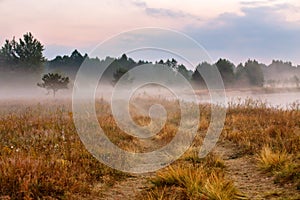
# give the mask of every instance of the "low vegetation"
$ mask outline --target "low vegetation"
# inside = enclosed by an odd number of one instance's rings
[[[38,199],[47,198],[66,199],[103,198],[103,191],[132,175],[114,170],[100,163],[85,148],[77,135],[73,122],[70,102],[57,100],[42,103],[34,102],[2,102],[0,108],[0,198],[15,199]],[[300,159],[299,155],[300,145],[300,110],[297,104],[291,105],[289,109],[271,108],[261,102],[250,100],[229,105],[225,125],[220,140],[234,142],[239,148],[240,157],[246,155],[255,158],[257,169],[267,173],[270,177],[274,177],[274,183],[280,185],[291,184],[293,188],[300,190]],[[142,197],[148,199],[245,199],[245,195],[239,192],[231,177],[226,176],[226,166],[221,158],[213,152],[203,159],[198,158],[197,154],[210,119],[210,105],[200,105],[201,113],[200,123],[197,136],[191,148],[178,160],[166,168],[160,170],[149,178],[150,187],[146,188],[142,191]],[[101,100],[96,103],[99,123],[112,141],[125,150],[135,152],[147,152],[165,145],[175,136],[180,119],[179,109],[172,109],[172,105],[177,107],[178,101],[171,102],[164,100],[158,100],[169,110],[167,123],[157,136],[151,138],[151,147],[136,138],[128,135],[118,128],[110,112],[109,104]],[[141,125],[149,124],[149,117],[140,116],[134,108],[131,110],[134,120]]]
[[[176,197],[182,199],[222,199],[226,200],[233,199],[242,199],[245,197],[240,194],[234,185],[234,183],[224,175],[224,165],[221,160],[216,156],[211,154],[204,159],[200,159],[196,162],[182,162],[181,160],[165,169],[161,170],[157,172],[155,177],[151,181],[154,186],[148,194],[147,199],[173,199]]]
[[[93,191],[93,183],[103,183],[103,189],[113,184],[116,180],[120,181],[128,175],[107,167],[96,160],[84,147],[76,133],[70,111],[63,102],[61,105],[50,103],[46,105],[39,105],[41,104],[27,106],[17,105],[15,108],[12,104],[9,111],[6,107],[1,109],[2,113],[0,120],[0,150],[0,196],[6,196],[12,199],[39,199],[47,197],[54,197],[59,199],[66,198],[71,199],[77,196],[94,195],[99,195],[102,191]]]
[[[226,122],[222,135],[224,140],[229,140],[237,144],[241,150],[240,154],[253,155],[256,157],[258,167],[262,170],[269,173],[275,177],[275,182],[283,184],[293,184],[299,191],[300,187],[300,159],[299,155],[300,149],[300,113],[299,104],[294,103],[285,108],[271,108],[265,103],[249,99],[244,102],[238,103],[229,107],[227,115]]]

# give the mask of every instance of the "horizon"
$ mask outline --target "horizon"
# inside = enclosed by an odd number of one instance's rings
[[[248,61],[256,61],[260,64],[268,66],[272,64],[274,61],[277,62],[290,63],[292,64],[292,67],[300,67],[300,63],[294,63],[288,60],[272,59],[271,62],[267,63],[261,62],[258,60],[254,58],[255,59],[249,59],[236,63],[229,59],[225,57],[221,57],[216,60],[213,60],[213,63],[208,63],[211,64],[215,64],[218,60],[223,59],[225,59],[229,61],[236,67],[240,64],[244,64],[243,65]],[[151,63],[159,62],[161,60],[165,61],[168,59],[170,60],[174,58],[173,57],[169,57],[159,58],[156,60],[150,59],[150,60],[134,57],[128,56],[131,54],[126,54],[125,52],[125,55],[129,58],[133,59],[135,62],[142,61],[148,61]],[[90,57],[89,53],[85,52],[81,52],[81,51],[75,48],[76,49],[71,50],[68,54],[58,55],[55,56],[51,59],[46,58],[46,62],[47,60],[48,62],[54,60],[57,56],[61,56],[61,57],[65,56],[69,56],[70,57],[73,52],[76,51],[78,51],[83,57],[86,53],[90,58],[94,58],[95,57]],[[105,57],[98,58],[101,60],[105,60],[106,57],[109,57],[111,56],[108,55]],[[117,57],[112,57],[114,59],[122,58],[120,57],[123,55],[121,55]],[[178,62],[178,64],[182,64],[186,66],[186,64],[184,63]],[[200,61],[199,61],[198,65],[202,63],[204,63]],[[175,61],[179,61],[175,59],[174,57]],[[203,61],[205,62],[207,61]]]

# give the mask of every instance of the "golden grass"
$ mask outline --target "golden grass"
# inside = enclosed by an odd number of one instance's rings
[[[290,162],[291,162],[291,157],[285,150],[279,151],[274,152],[269,146],[264,146],[259,154],[258,153],[257,159],[259,163],[260,168],[266,171],[270,172],[278,170],[282,168]]]
[[[257,155],[257,163],[260,168],[271,173],[275,176],[275,182],[284,184],[289,183],[295,184],[296,188],[300,189],[300,161],[299,157],[300,147],[300,113],[299,104],[295,103],[290,105],[288,109],[276,108],[271,108],[262,102],[249,99],[244,102],[230,105],[228,110],[225,124],[222,135],[222,140],[229,140],[237,144],[240,148],[242,153],[250,155]]]
[[[127,174],[114,170],[100,163],[87,151],[77,135],[73,122],[70,102],[54,101],[41,104],[34,102],[4,103],[0,108],[0,197],[8,196],[12,199],[39,199],[51,197],[59,199],[72,199],[84,196],[99,196],[103,190],[128,176]],[[292,105],[290,110],[268,108],[264,103],[250,100],[242,103],[231,104],[228,109],[225,125],[221,136],[221,140],[229,140],[237,144],[241,150],[241,154],[258,155],[258,163],[260,167],[274,175],[276,183],[284,184],[291,183],[300,189],[300,114],[299,105]],[[227,199],[242,198],[239,194],[229,177],[225,177],[225,165],[223,160],[215,155],[211,154],[204,159],[199,159],[197,154],[210,121],[210,105],[200,105],[201,116],[199,123],[198,133],[192,147],[181,159],[165,169],[158,171],[156,176],[151,180],[155,186],[144,196],[149,199]],[[109,104],[101,100],[96,103],[99,123],[111,141],[125,150],[135,152],[146,152],[164,146],[175,136],[180,120],[180,112],[174,108],[179,103],[165,100],[156,100],[169,110],[167,123],[157,135],[149,139],[154,146],[149,147],[136,138],[127,134],[118,128],[110,111]],[[132,108],[133,119],[140,125],[146,125],[150,122],[148,116],[141,116]],[[100,189],[96,191],[92,188],[100,182],[102,184]],[[152,102],[144,101],[147,105]],[[136,101],[143,101],[141,98]]]
[[[275,183],[279,183],[294,182],[296,185],[297,189],[300,189],[300,169],[299,158],[293,158],[293,155],[288,154],[285,150],[279,151],[280,150],[274,151],[268,146],[266,146],[262,148],[261,152],[257,155],[258,165],[261,169],[267,172],[269,172],[275,175]]]
[[[197,160],[197,164],[193,163],[189,163],[185,161],[179,161],[165,169],[161,170],[157,172],[155,177],[150,180],[155,187],[156,195],[160,190],[167,200],[172,197],[173,191],[172,187],[180,188],[181,193],[180,196],[185,199],[216,199],[221,200],[238,199],[242,199],[242,197],[234,185],[232,181],[225,177],[224,172],[224,165],[220,165],[222,162],[219,157],[215,156],[212,154],[207,157],[208,158]],[[149,193],[152,194],[153,190]],[[166,189],[167,186],[169,190]]]
[[[93,184],[97,182],[103,182],[103,184],[108,186],[119,180],[124,179],[127,175],[112,169],[103,165],[87,152],[76,133],[70,111],[66,108],[69,106],[64,104],[58,105],[55,104],[39,105],[21,106],[14,107],[12,112],[6,112],[0,116],[0,186],[0,196],[8,196],[13,199],[38,199],[47,197],[64,198],[72,198],[73,195],[91,195]],[[104,176],[108,176],[108,179],[103,179]]]

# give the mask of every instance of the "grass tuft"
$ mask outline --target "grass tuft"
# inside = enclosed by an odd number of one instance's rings
[[[272,151],[272,149],[268,146],[264,146],[260,152],[257,158],[257,159],[259,163],[259,167],[265,171],[270,172],[271,172],[277,171],[285,167],[291,160],[291,156],[285,151]]]

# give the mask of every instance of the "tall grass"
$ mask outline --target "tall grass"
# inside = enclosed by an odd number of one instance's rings
[[[274,152],[270,147],[266,146],[264,146],[259,154],[257,159],[259,163],[260,168],[261,168],[266,171],[274,171],[278,170],[282,168],[286,165],[291,162],[291,156],[286,153],[286,151],[278,151]]]
[[[101,182],[108,187],[118,180],[124,179],[127,175],[105,166],[90,155],[82,144],[76,132],[71,115],[68,104],[60,102],[58,105],[54,103],[43,105],[40,104],[27,106],[14,106],[12,111],[5,110],[0,116],[0,196],[8,196],[13,199],[39,199],[47,197],[64,198],[72,198],[78,195],[91,195],[101,193],[101,191],[93,191],[93,185],[98,182]]]
[[[200,159],[199,162],[193,164],[189,162],[183,161],[176,163],[165,169],[157,172],[156,176],[150,180],[154,186],[154,191],[162,191],[161,195],[162,194],[168,199],[172,198],[174,194],[173,192],[174,186],[180,193],[176,196],[180,196],[185,199],[216,199],[220,200],[239,199],[243,199],[243,197],[238,191],[230,179],[224,175],[224,166],[219,164],[221,159],[216,156],[210,155],[204,159]],[[158,198],[148,198],[151,199],[160,199]],[[153,190],[149,193],[152,194]],[[166,189],[167,186],[169,190]]]
[[[122,173],[105,166],[98,161],[87,151],[77,135],[73,122],[70,102],[55,101],[43,103],[34,102],[24,103],[20,102],[14,103],[6,102],[4,106],[0,106],[0,198],[6,196],[12,199],[39,199],[51,197],[59,199],[79,199],[85,195],[98,197],[102,191],[128,176],[128,174]],[[221,136],[221,140],[228,140],[237,144],[242,153],[249,155],[257,155],[257,162],[260,167],[275,176],[275,181],[280,184],[291,183],[300,188],[300,159],[299,155],[300,145],[300,115],[299,106],[295,105],[287,110],[272,108],[261,102],[250,100],[229,105],[225,125]],[[185,199],[232,199],[241,197],[229,177],[225,177],[225,164],[218,156],[210,155],[204,159],[197,158],[198,150],[210,122],[210,105],[200,105],[201,117],[199,121],[198,133],[191,149],[180,160],[169,167],[158,172],[152,180],[153,188],[144,196],[150,199]],[[123,149],[133,152],[145,152],[160,148],[170,142],[176,133],[180,120],[180,113],[178,109],[178,101],[156,100],[156,103],[162,104],[168,112],[167,122],[161,131],[155,136],[146,141],[139,140],[119,129],[111,113],[109,104],[102,100],[96,102],[99,123],[111,141]],[[149,117],[138,113],[139,109],[131,108],[132,117],[137,124],[144,125],[149,124]],[[149,106],[152,102],[141,99],[136,100]],[[94,188],[100,181],[101,187]]]
[[[279,150],[275,151],[270,148],[269,146],[264,146],[260,152],[257,156],[258,164],[261,169],[267,172],[269,172],[275,176],[275,182],[278,183],[283,183],[292,182],[296,183],[297,190],[298,189],[300,189],[300,170],[299,157],[297,158],[293,158],[293,155],[289,154],[284,150],[279,151]]]
[[[239,145],[242,153],[250,155],[258,155],[257,158],[258,165],[261,169],[272,173],[275,177],[276,183],[294,183],[299,190],[300,186],[300,169],[300,161],[299,157],[300,147],[300,116],[299,103],[294,103],[287,109],[269,107],[265,102],[249,100],[230,105],[227,114],[226,122],[222,134],[224,140],[229,140]]]

